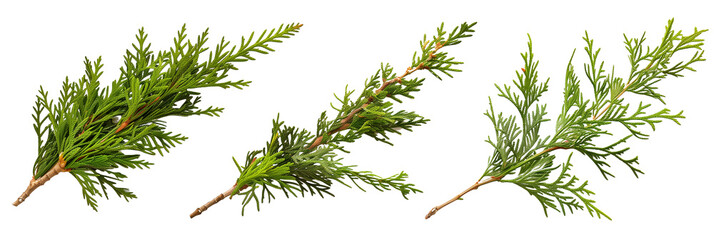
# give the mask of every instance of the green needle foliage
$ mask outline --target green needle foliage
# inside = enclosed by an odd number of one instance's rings
[[[484,173],[477,183],[450,201],[432,209],[427,218],[443,207],[482,185],[496,181],[512,183],[522,188],[539,201],[547,215],[548,208],[565,214],[577,210],[587,210],[591,216],[611,218],[596,206],[587,180],[583,181],[570,172],[572,153],[564,163],[557,164],[552,151],[560,149],[571,149],[591,160],[606,180],[614,176],[609,170],[612,164],[625,164],[637,178],[643,172],[638,168],[639,160],[637,156],[628,156],[630,149],[625,142],[634,138],[645,140],[650,136],[641,128],[648,126],[654,131],[655,125],[664,121],[671,121],[677,124],[684,118],[681,112],[673,112],[666,108],[658,109],[651,104],[643,101],[632,105],[623,101],[625,93],[632,93],[654,99],[664,104],[664,96],[657,91],[656,83],[669,77],[681,77],[684,70],[693,71],[692,64],[705,60],[701,48],[704,40],[698,37],[707,30],[695,30],[688,36],[672,28],[673,20],[669,20],[660,44],[646,47],[644,34],[639,38],[630,38],[625,35],[625,43],[629,56],[629,75],[621,77],[615,75],[614,67],[609,72],[604,69],[604,62],[597,58],[601,49],[595,49],[593,40],[586,33],[583,39],[586,43],[585,52],[590,60],[584,64],[586,77],[593,91],[591,95],[585,93],[575,72],[571,57],[566,69],[563,104],[555,123],[555,132],[547,136],[541,135],[541,124],[548,121],[545,103],[539,102],[539,98],[548,90],[548,80],[539,82],[537,68],[538,62],[534,60],[531,42],[528,43],[528,52],[521,54],[525,65],[511,85],[496,86],[500,96],[513,104],[519,114],[510,116],[495,112],[489,97],[490,108],[485,114],[491,121],[495,130],[495,136],[486,140],[494,149]],[[628,134],[619,136],[608,127],[623,127]],[[683,61],[674,60],[679,58],[691,51],[695,52]]]
[[[365,190],[358,182],[368,185],[380,191],[397,190],[406,198],[408,194],[422,192],[413,185],[406,182],[407,173],[401,172],[385,178],[368,171],[355,170],[356,166],[343,164],[338,152],[349,153],[342,144],[352,142],[366,136],[390,145],[389,134],[400,134],[401,130],[411,131],[413,127],[425,124],[428,120],[414,112],[393,109],[394,103],[401,103],[404,98],[413,98],[413,93],[419,91],[425,79],[416,77],[406,78],[412,73],[419,70],[426,70],[439,79],[445,76],[452,77],[452,72],[460,72],[455,67],[462,63],[449,56],[442,48],[459,44],[463,38],[470,37],[476,23],[463,23],[450,32],[444,31],[443,24],[437,30],[437,34],[431,38],[424,37],[420,44],[420,50],[414,53],[411,65],[403,75],[397,75],[389,64],[382,64],[375,74],[366,79],[364,88],[360,94],[355,97],[355,90],[346,90],[342,98],[335,94],[338,103],[330,105],[337,112],[335,117],[330,119],[325,111],[318,119],[315,133],[287,125],[278,119],[274,120],[269,140],[263,149],[249,152],[242,164],[233,159],[240,174],[232,188],[198,209],[190,217],[194,217],[225,197],[239,195],[243,197],[243,214],[246,206],[254,202],[260,211],[260,204],[266,200],[275,199],[275,191],[281,192],[287,197],[303,196],[307,193],[323,197],[327,195],[334,196],[330,191],[335,182],[348,186],[347,182],[352,182],[358,189]]]
[[[100,58],[95,61],[85,60],[85,75],[76,82],[64,81],[60,95],[56,102],[48,98],[48,93],[40,87],[33,113],[35,131],[38,136],[38,155],[33,168],[33,180],[27,190],[18,200],[15,205],[20,203],[36,188],[60,172],[69,172],[81,186],[83,196],[93,209],[97,209],[96,196],[108,196],[107,188],[128,201],[137,196],[128,189],[116,185],[128,176],[121,173],[120,168],[149,168],[152,163],[140,159],[140,153],[152,155],[157,153],[162,155],[170,149],[186,140],[185,136],[167,130],[164,117],[200,115],[217,116],[224,110],[218,107],[199,108],[200,94],[196,90],[209,87],[232,88],[242,89],[251,82],[241,80],[237,81],[226,81],[229,70],[237,70],[236,63],[254,60],[252,53],[266,54],[274,50],[269,45],[294,35],[302,24],[289,24],[270,31],[264,31],[258,36],[253,33],[247,38],[243,38],[239,45],[233,45],[223,38],[206,56],[208,35],[207,29],[193,41],[188,39],[185,26],[179,31],[171,49],[154,52],[147,41],[147,35],[142,28],[136,36],[137,41],[126,53],[119,78],[106,87],[101,88],[99,82],[103,65]]]

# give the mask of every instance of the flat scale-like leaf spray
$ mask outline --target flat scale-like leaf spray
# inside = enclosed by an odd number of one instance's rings
[[[106,87],[101,88],[99,82],[103,65],[100,58],[95,61],[85,60],[85,76],[74,82],[65,79],[58,100],[50,100],[46,91],[41,86],[34,108],[34,128],[38,137],[38,155],[33,168],[33,176],[25,192],[14,203],[15,207],[20,204],[36,189],[58,174],[64,172],[71,174],[81,186],[83,197],[95,211],[98,205],[95,196],[108,196],[107,190],[115,192],[118,196],[128,200],[137,196],[128,189],[116,185],[128,176],[121,173],[122,168],[148,168],[152,163],[140,159],[140,153],[152,155],[166,151],[185,140],[185,136],[167,131],[164,117],[201,115],[218,116],[224,109],[217,107],[199,108],[200,93],[195,90],[210,87],[233,88],[241,89],[251,83],[247,81],[226,81],[229,70],[237,70],[236,64],[254,59],[252,53],[266,54],[273,50],[268,44],[277,43],[295,34],[302,24],[290,24],[259,34],[252,34],[247,38],[242,39],[240,45],[232,45],[223,38],[210,52],[207,45],[208,29],[192,41],[187,38],[185,26],[179,31],[170,50],[154,52],[147,41],[147,35],[142,28],[136,36],[137,41],[126,53],[119,78]]]
[[[249,152],[246,157],[244,163],[240,164],[234,159],[239,175],[230,188],[194,211],[190,216],[195,217],[226,197],[242,196],[243,212],[248,204],[255,203],[258,210],[261,202],[276,198],[273,191],[277,190],[284,193],[286,197],[310,194],[331,195],[330,188],[337,182],[349,186],[345,182],[349,180],[362,190],[356,182],[362,182],[380,191],[396,189],[406,198],[406,194],[420,192],[413,184],[406,183],[407,174],[402,172],[389,177],[381,177],[369,171],[358,171],[351,165],[343,165],[337,152],[347,152],[341,144],[353,142],[366,135],[390,145],[388,134],[399,134],[401,130],[411,131],[413,127],[427,123],[427,119],[413,112],[393,110],[394,103],[400,103],[405,98],[414,98],[411,94],[418,91],[425,79],[416,77],[408,78],[414,72],[424,70],[431,72],[438,80],[443,75],[451,77],[451,73],[461,71],[454,67],[461,64],[445,53],[443,48],[459,44],[463,38],[470,37],[476,23],[463,23],[450,32],[444,31],[443,25],[437,29],[437,34],[431,38],[424,37],[420,44],[420,50],[414,53],[411,66],[399,76],[389,64],[384,65],[372,76],[365,81],[365,88],[357,98],[352,98],[353,91],[346,91],[344,97],[337,97],[338,103],[331,105],[337,112],[335,119],[329,119],[325,111],[318,120],[316,133],[286,125],[278,119],[273,121],[273,127],[266,147],[261,150]]]
[[[587,80],[584,84],[592,86],[592,93],[587,93],[582,90],[580,81],[575,73],[572,57],[566,66],[564,96],[561,110],[555,121],[555,132],[546,136],[541,135],[540,125],[549,120],[546,115],[546,104],[538,100],[548,89],[548,81],[539,81],[537,69],[538,62],[534,60],[531,42],[528,43],[528,51],[521,55],[526,66],[516,71],[517,78],[512,84],[496,85],[500,97],[511,103],[517,111],[517,115],[507,115],[495,112],[489,97],[490,109],[484,114],[492,121],[495,134],[486,140],[494,149],[485,171],[475,184],[445,203],[433,208],[425,217],[429,218],[444,207],[483,185],[495,182],[511,183],[521,187],[540,202],[545,213],[550,209],[566,214],[575,210],[587,210],[591,216],[611,218],[596,206],[591,196],[595,193],[587,188],[588,183],[570,173],[573,154],[577,153],[592,161],[605,179],[615,176],[607,170],[613,165],[622,164],[628,167],[636,177],[643,172],[638,168],[639,160],[637,156],[629,156],[628,140],[646,140],[649,136],[641,127],[650,127],[653,131],[656,125],[666,120],[678,124],[684,117],[681,112],[673,112],[666,108],[658,108],[644,101],[634,104],[623,102],[624,97],[635,94],[664,103],[664,96],[659,93],[656,83],[674,77],[682,77],[684,71],[694,71],[693,65],[704,60],[701,48],[704,40],[698,37],[707,30],[696,30],[688,35],[673,29],[673,20],[669,20],[664,35],[657,45],[645,46],[645,34],[638,38],[625,37],[624,43],[629,54],[628,76],[616,77],[614,68],[608,72],[598,57],[600,50],[594,48],[594,41],[585,33],[585,52],[590,60],[583,65]],[[568,159],[561,163],[556,163],[556,156],[550,153],[557,150],[572,150]],[[609,129],[616,127],[625,128],[629,134],[618,136]],[[607,144],[601,144],[605,139],[617,138]]]

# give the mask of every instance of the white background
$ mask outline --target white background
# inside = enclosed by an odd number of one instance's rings
[[[551,210],[546,218],[538,202],[515,185],[494,183],[469,194],[428,220],[423,218],[427,211],[471,185],[483,171],[491,149],[483,141],[493,130],[483,113],[487,107],[487,97],[497,95],[493,83],[508,83],[522,66],[519,54],[526,49],[527,32],[532,36],[542,78],[551,77],[550,90],[544,98],[552,115],[559,111],[566,63],[573,49],[577,48],[575,67],[583,81],[584,29],[594,38],[607,67],[615,66],[620,77],[628,71],[622,33],[635,37],[647,30],[650,45],[660,40],[667,19],[675,17],[675,27],[689,33],[694,27],[714,29],[714,19],[707,1],[594,1],[578,5],[569,1],[534,4],[529,2],[493,3],[434,1],[412,1],[394,4],[371,0],[348,5],[330,2],[256,3],[197,1],[174,1],[159,4],[125,0],[115,4],[63,1],[0,4],[1,88],[0,149],[3,166],[0,180],[0,235],[0,239],[118,239],[159,237],[185,239],[214,237],[275,239],[293,237],[300,239],[361,239],[368,238],[433,239],[452,237],[490,239],[545,238],[554,239],[661,238],[710,238],[714,206],[709,175],[714,164],[710,152],[714,60],[696,64],[697,73],[687,73],[685,78],[667,79],[659,84],[670,109],[686,111],[681,127],[669,122],[661,123],[649,141],[628,141],[646,174],[636,179],[625,166],[613,162],[615,179],[605,182],[590,161],[576,154],[574,174],[590,181],[598,206],[612,217],[613,221],[593,218],[583,211],[565,217]],[[117,78],[124,50],[130,47],[138,28],[144,27],[155,50],[168,48],[177,30],[185,23],[192,38],[209,26],[213,44],[222,36],[238,42],[241,35],[291,22],[306,24],[297,36],[273,47],[278,51],[238,66],[240,70],[231,73],[231,78],[254,81],[246,90],[205,89],[203,106],[227,107],[222,117],[168,118],[169,128],[190,138],[164,157],[144,156],[156,164],[149,170],[127,171],[129,178],[124,184],[140,197],[128,203],[113,196],[99,201],[99,213],[85,205],[78,183],[68,174],[61,174],[33,193],[19,208],[10,204],[27,186],[36,152],[31,116],[36,91],[42,84],[54,98],[65,75],[72,80],[82,77],[84,57],[104,57],[104,83]],[[243,159],[247,151],[261,148],[268,139],[272,119],[279,113],[285,123],[313,130],[319,113],[328,109],[334,91],[340,94],[346,84],[357,89],[378,69],[380,62],[391,63],[400,72],[406,68],[424,33],[432,34],[442,21],[450,28],[464,22],[478,21],[474,37],[446,50],[463,62],[463,73],[441,82],[423,73],[428,79],[416,98],[397,107],[423,114],[433,121],[411,133],[393,137],[394,148],[366,138],[348,146],[352,153],[343,155],[345,163],[386,176],[404,170],[423,192],[405,200],[396,192],[360,191],[336,185],[333,197],[280,198],[257,211],[251,206],[241,217],[239,200],[225,200],[193,220],[188,214],[232,185],[238,175],[230,156]],[[713,34],[708,31],[705,57],[711,58]],[[507,112],[513,109],[505,101],[496,100],[496,108]],[[550,121],[544,128],[553,129]]]

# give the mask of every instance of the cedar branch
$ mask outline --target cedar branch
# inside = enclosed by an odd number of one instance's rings
[[[364,109],[376,99],[372,95],[363,105],[353,110],[344,118],[340,122],[341,125],[337,128],[328,132],[327,135],[331,135],[340,131],[348,129],[353,118],[358,113]],[[423,62],[416,67],[409,67],[402,75],[389,80],[384,80],[383,83],[379,89],[375,90],[375,97],[390,85],[397,83],[398,84],[402,83],[403,79],[417,70],[428,69]],[[196,209],[190,216],[192,218],[199,215],[213,205],[224,199],[227,195],[231,197],[237,185],[235,185],[225,192],[220,194],[216,197],[202,206]],[[437,43],[434,48],[429,54],[429,56],[423,61],[427,62],[434,58],[437,51],[443,47],[444,43]],[[307,149],[312,150],[318,146],[325,143],[323,141],[324,135],[322,136],[317,136],[315,139]],[[237,192],[241,191],[249,186],[244,184]],[[255,157],[251,162],[252,165],[255,160]]]
[[[561,149],[568,149],[565,147],[556,146],[544,150],[539,153],[534,155],[505,171],[505,174],[497,177],[491,177],[487,180],[483,182],[478,181],[473,185],[455,197],[444,203],[430,210],[424,219],[428,219],[436,213],[440,209],[459,199],[464,195],[469,192],[476,189],[480,186],[491,182],[500,180],[502,178],[507,174],[540,155],[554,150]],[[615,100],[619,99],[628,89],[633,83],[639,81],[643,75],[641,75],[634,81],[629,81],[620,93],[616,96],[614,100],[609,103],[604,109],[597,114],[593,114],[593,121],[599,118],[614,104]],[[644,70],[647,70],[651,68],[654,60],[648,64]],[[521,68],[521,70],[525,72],[525,69]]]

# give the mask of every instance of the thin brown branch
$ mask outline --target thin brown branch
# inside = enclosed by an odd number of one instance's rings
[[[121,123],[115,132],[116,133],[117,133],[121,131],[126,127],[128,126],[128,125],[131,121],[134,114],[130,114],[128,118]],[[138,114],[135,115],[140,115],[144,113],[147,109],[144,108],[146,108],[160,99],[160,96],[157,96],[156,98],[149,103],[145,105],[144,105],[137,110]]]
[[[641,79],[642,75],[638,76],[637,80],[633,81],[628,81],[628,82],[621,92],[615,97],[615,100],[619,99],[628,89],[632,84],[633,83],[638,81]],[[599,118],[613,105],[614,101],[612,101],[598,114],[593,116],[593,120],[595,120]],[[647,70],[651,68],[654,62],[654,59],[653,59],[644,70]]]
[[[345,118],[340,121],[341,125],[337,128],[327,133],[327,135],[331,135],[337,132],[347,129],[355,115],[367,107],[371,103],[374,101],[374,97],[370,97],[362,106],[351,111]],[[375,91],[375,96],[377,95],[387,87],[392,84],[397,83],[401,83],[404,78],[409,75],[418,70],[427,69],[427,67],[422,63],[415,67],[409,67],[402,75],[387,81],[383,79],[383,83],[381,87]],[[312,149],[322,144],[323,136],[318,136],[308,148],[308,149]],[[436,55],[434,55],[439,49],[443,47],[443,43],[437,43],[433,51],[429,55],[425,62],[430,60]]]
[[[90,114],[89,119],[83,126],[82,128],[82,132],[77,135],[77,136],[81,136],[86,130],[89,125],[96,119],[93,114]]]
[[[599,114],[593,116],[593,120],[595,120],[601,117],[613,104],[612,100]],[[634,81],[633,82],[629,82],[623,89],[615,98],[615,100],[620,98],[628,89]]]
[[[556,147],[552,147],[544,150],[536,155],[534,156],[537,156],[554,150],[563,149],[567,149],[566,147],[554,146]],[[566,142],[568,141],[563,141]]]
[[[237,188],[237,183],[236,183],[228,190],[223,193],[219,194],[218,196],[197,209],[193,212],[190,214],[190,218],[194,218],[194,217],[199,215],[208,209],[208,208],[222,200],[226,197],[230,197],[235,190],[236,186]],[[243,191],[245,189],[249,187],[249,185],[244,185],[240,187],[237,192]],[[251,161],[250,165],[254,164],[257,158],[253,158]]]
[[[425,219],[427,219],[434,215],[437,211],[453,202],[462,198],[462,196],[471,191],[476,189],[481,186],[495,181],[499,181],[505,176],[492,176],[489,178],[482,182],[480,178],[474,185],[473,185],[461,193],[457,195],[445,203],[431,209],[429,213],[426,215]],[[544,150],[534,155],[505,171],[507,173],[519,167],[523,164],[541,155],[555,150],[562,149],[568,149],[565,147],[556,146]]]
[[[191,212],[190,218],[193,218],[201,214],[208,209],[208,208],[224,199],[225,197],[230,196],[235,191],[236,185],[233,185],[231,188],[224,192],[220,194],[209,202],[198,208],[192,213]],[[246,185],[242,187],[239,191],[247,187],[247,185]]]
[[[13,204],[14,206],[18,206],[27,199],[32,192],[47,182],[52,178],[57,175],[61,172],[67,172],[71,170],[65,169],[66,163],[63,157],[63,153],[60,153],[58,161],[47,173],[38,179],[32,178],[27,188]]]
[[[498,177],[491,177],[487,179],[484,181],[478,181],[473,185],[468,188],[464,191],[446,202],[431,209],[427,215],[426,214],[425,219],[428,219],[435,214],[441,209],[457,200],[461,199],[465,194],[473,190],[475,190],[481,186],[495,181],[499,181],[502,177],[502,176]]]

